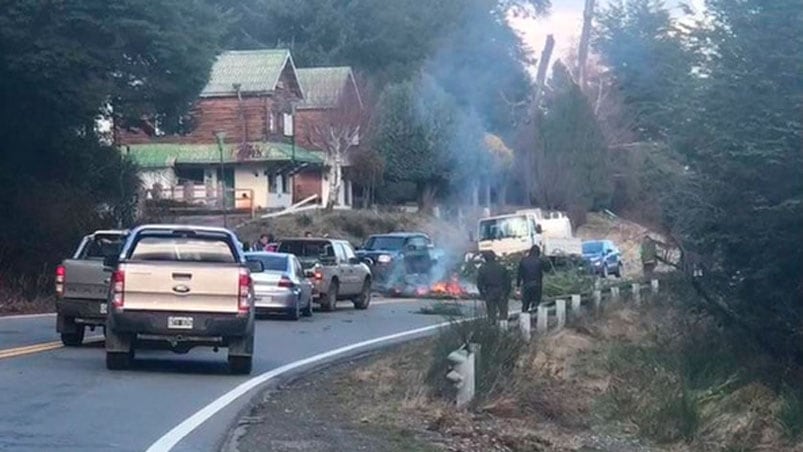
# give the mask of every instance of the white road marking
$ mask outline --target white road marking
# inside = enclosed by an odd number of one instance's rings
[[[234,401],[252,389],[281,375],[299,368],[308,365],[355,350],[380,343],[439,329],[448,325],[452,322],[444,322],[438,324],[406,331],[361,342],[339,348],[287,364],[259,375],[248,380],[218,398],[170,430],[149,447],[146,452],[165,452],[169,451],[198,427]]]
[[[45,313],[41,314],[30,314],[20,315],[4,316],[0,316],[0,320],[13,319],[24,319],[35,318],[55,316],[57,314],[55,313]]]

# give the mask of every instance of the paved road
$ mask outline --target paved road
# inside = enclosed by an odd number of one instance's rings
[[[112,373],[105,369],[102,342],[78,348],[60,348],[18,356],[0,358],[0,451],[62,450],[101,451],[114,450],[143,451],[180,422],[249,378],[227,375],[225,349],[216,354],[206,349],[197,349],[184,356],[160,351],[138,351],[134,370]],[[259,320],[257,327],[253,376],[292,362],[350,344],[442,322],[442,317],[417,314],[418,308],[431,302],[415,300],[376,299],[368,311],[356,311],[346,306],[333,313],[317,313],[312,318],[294,322],[279,320]],[[0,318],[0,356],[9,349],[57,340],[52,316],[18,319]],[[179,451],[216,451],[238,413],[247,403],[248,397],[242,397],[200,426],[173,449]]]

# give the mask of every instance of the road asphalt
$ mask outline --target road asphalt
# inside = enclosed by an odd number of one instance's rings
[[[416,313],[418,309],[433,301],[377,298],[367,311],[356,311],[346,302],[334,313],[317,313],[311,318],[295,322],[278,319],[259,320],[256,328],[254,370],[251,376],[232,376],[227,373],[225,348],[218,353],[206,348],[195,349],[184,356],[165,351],[138,351],[134,367],[130,371],[112,372],[105,369],[104,352],[100,341],[75,348],[59,347],[54,315],[19,318],[0,318],[0,451],[60,450],[65,451],[144,451],[169,431],[210,403],[252,377],[309,357],[352,344],[444,322],[443,317]],[[218,451],[239,412],[258,388],[254,388],[209,418],[176,445],[173,451]],[[41,351],[25,349],[38,344],[52,344]]]

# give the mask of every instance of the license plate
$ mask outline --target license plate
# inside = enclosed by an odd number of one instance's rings
[[[270,304],[272,301],[272,297],[270,296],[261,296],[255,298],[255,303],[263,303]]]
[[[100,306],[100,314],[107,314],[108,310],[107,309],[107,304],[105,303],[101,303]]]
[[[168,319],[168,328],[173,329],[193,329],[193,317],[177,317],[169,316]]]

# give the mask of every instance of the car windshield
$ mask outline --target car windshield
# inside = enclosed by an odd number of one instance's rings
[[[529,230],[526,217],[522,216],[509,217],[483,220],[480,223],[479,240],[498,240],[508,238],[516,238],[527,237],[529,234]]]
[[[252,262],[262,262],[264,272],[273,271],[282,272],[287,271],[288,266],[287,261],[288,260],[287,256],[281,255],[247,255],[245,260]]]
[[[318,258],[325,254],[333,256],[333,250],[328,241],[323,241],[306,240],[302,241],[285,241],[281,242],[277,250],[278,252],[283,253],[292,254],[300,258]]]
[[[603,246],[603,242],[585,242],[582,246],[582,250],[584,254],[597,254],[602,252]]]
[[[403,237],[387,236],[374,236],[369,238],[365,245],[365,250],[377,250],[398,251],[402,249],[405,240]]]

